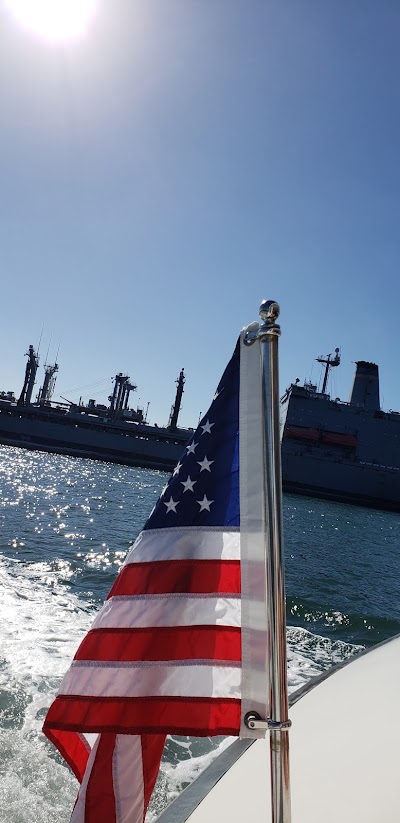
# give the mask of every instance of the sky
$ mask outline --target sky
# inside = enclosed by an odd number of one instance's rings
[[[45,39],[14,18],[11,1],[0,0],[0,254],[1,270],[0,389],[21,392],[28,345],[40,346],[39,389],[45,361],[60,363],[54,398],[105,400],[112,387],[112,376],[123,370],[138,387],[131,405],[149,406],[148,420],[163,425],[168,419],[179,372],[184,366],[186,379],[180,423],[192,427],[208,407],[241,328],[257,318],[261,299],[276,299],[281,306],[280,385],[282,392],[295,378],[320,380],[320,368],[314,358],[341,349],[341,365],[333,373],[332,396],[349,399],[357,359],[379,363],[382,407],[400,410],[399,358],[400,154],[400,2],[391,0],[99,0],[84,35],[71,40]]]

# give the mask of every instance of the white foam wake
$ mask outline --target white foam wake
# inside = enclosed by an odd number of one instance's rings
[[[27,565],[0,558],[0,619],[2,627],[0,645],[0,764],[3,777],[0,788],[0,820],[12,823],[67,823],[78,791],[76,780],[41,733],[43,717],[72,658],[93,617],[93,610],[62,585],[56,573],[45,563]],[[158,813],[224,749],[231,743],[231,738],[198,741],[187,738],[174,738],[170,742],[148,815],[148,821],[154,821]],[[346,658],[356,650],[355,646],[319,637],[301,628],[289,628],[288,633],[288,673],[290,690],[295,689],[331,665]]]
[[[43,718],[57,688],[58,684],[91,620],[91,616],[83,604],[60,586],[45,564],[35,564],[29,567],[0,558],[0,622],[2,627],[0,645],[0,759],[2,778],[0,785],[0,820],[9,823],[67,823],[77,792],[76,780],[41,733]]]

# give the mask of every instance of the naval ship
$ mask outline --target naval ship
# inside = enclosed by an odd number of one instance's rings
[[[176,465],[193,433],[192,429],[178,428],[178,419],[185,382],[184,369],[179,373],[175,397],[167,426],[148,425],[141,408],[129,409],[129,394],[137,388],[126,374],[120,373],[115,376],[113,391],[109,398],[109,406],[98,404],[91,398],[87,404],[69,402],[53,403],[52,398],[59,364],[46,365],[43,383],[34,402],[32,398],[39,362],[37,355],[32,344],[27,354],[27,361],[23,386],[19,398],[15,398],[13,392],[0,392],[0,443],[30,449],[101,460],[131,466],[171,471]]]
[[[291,384],[281,399],[282,455],[282,478],[284,491],[400,512],[400,413],[392,411],[384,412],[380,406],[378,365],[363,361],[357,361],[353,386],[349,402],[331,398],[327,391],[330,369],[340,364],[339,348],[334,354],[316,358],[325,367],[322,391],[310,382]]]

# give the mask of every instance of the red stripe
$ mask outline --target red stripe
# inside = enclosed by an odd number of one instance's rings
[[[44,728],[84,732],[88,733],[105,731],[126,734],[144,734],[148,733],[198,736],[221,735],[238,735],[240,726],[240,699],[167,697],[159,698],[85,698],[74,696],[57,696],[50,707],[45,721]]]
[[[126,565],[117,577],[108,597],[126,595],[177,593],[223,593],[240,594],[240,562],[235,560],[169,560],[165,561],[134,563]]]
[[[116,823],[116,810],[113,779],[112,759],[114,751],[116,736],[112,733],[103,733],[100,737],[96,754],[92,767],[86,790],[85,805],[85,823],[98,823],[102,820],[108,823]]]
[[[241,662],[241,631],[239,627],[216,626],[172,627],[128,629],[97,629],[89,631],[80,646],[75,656],[75,660],[120,661],[211,660]]]
[[[62,756],[72,770],[79,782],[82,782],[83,777],[86,767],[90,752],[89,745],[85,746],[83,741],[77,732],[61,731],[43,727],[43,731],[47,737],[59,751]]]
[[[141,738],[143,776],[144,796],[144,818],[146,813],[150,799],[157,777],[165,741],[165,735],[152,734],[150,735],[142,735]]]

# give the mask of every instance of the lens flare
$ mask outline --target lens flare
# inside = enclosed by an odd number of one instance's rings
[[[44,39],[51,41],[62,41],[74,39],[84,36],[93,17],[96,9],[96,0],[5,0],[6,7],[22,25]]]

